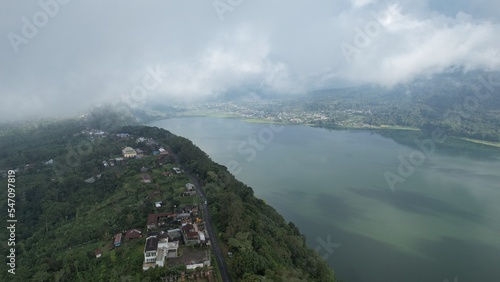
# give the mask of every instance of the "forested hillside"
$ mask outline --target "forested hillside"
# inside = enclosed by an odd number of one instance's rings
[[[319,125],[338,125],[355,123],[359,126],[363,124],[376,126],[385,125],[412,127],[427,130],[439,128],[452,136],[472,138],[491,141],[500,141],[500,77],[500,73],[471,72],[466,74],[453,72],[433,76],[432,78],[424,77],[405,84],[400,84],[392,88],[374,87],[363,87],[339,89],[329,89],[312,92],[305,103],[301,98],[296,101],[297,106],[308,112],[319,112],[327,115],[328,119],[316,122]]]
[[[176,153],[183,165],[189,170],[197,174],[203,181],[205,190],[209,199],[211,212],[216,223],[220,238],[225,244],[225,249],[232,252],[234,256],[228,260],[229,266],[237,280],[246,281],[260,281],[265,278],[275,281],[293,281],[297,279],[309,281],[334,281],[333,273],[319,255],[305,245],[305,239],[293,223],[287,223],[273,208],[254,196],[252,189],[234,178],[225,167],[215,163],[202,151],[188,140],[181,137],[176,137],[171,139],[170,143],[172,151]],[[128,127],[123,130],[140,135],[161,135],[165,130],[147,127]]]
[[[212,162],[208,156],[188,140],[161,129],[142,126],[119,126],[115,116],[95,115],[85,119],[63,121],[28,127],[3,126],[0,136],[0,167],[2,178],[6,184],[9,170],[15,170],[16,265],[15,276],[7,272],[8,266],[4,262],[0,281],[159,281],[161,277],[178,275],[187,271],[183,265],[142,270],[143,254],[145,238],[127,240],[119,249],[112,246],[113,234],[132,228],[140,229],[145,235],[147,215],[155,211],[154,202],[150,197],[153,190],[157,190],[166,208],[176,208],[186,204],[174,191],[188,179],[184,175],[164,176],[175,166],[180,166],[198,175],[209,198],[209,206],[224,254],[233,253],[225,258],[234,281],[326,281],[334,281],[333,272],[317,253],[307,247],[304,238],[292,223],[288,223],[271,207],[255,197],[251,188],[238,181],[222,166]],[[103,167],[103,161],[121,156],[122,148],[134,142],[139,137],[151,138],[177,156],[161,162],[151,156],[127,160],[112,167]],[[0,192],[2,216],[7,220],[7,188]],[[151,184],[141,183],[139,175],[147,167],[153,179]],[[8,254],[8,246],[2,243],[1,254]],[[2,232],[0,240],[7,242],[9,234]],[[96,258],[95,250],[102,250],[102,257]],[[127,133],[128,137],[118,136],[117,133]]]

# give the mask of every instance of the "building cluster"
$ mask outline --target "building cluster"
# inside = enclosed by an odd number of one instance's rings
[[[209,245],[209,243],[204,225],[199,217],[199,210],[197,206],[190,206],[188,205],[176,212],[166,212],[149,214],[147,221],[147,227],[148,233],[144,248],[144,258],[143,269],[146,270],[152,267],[161,266],[165,265],[167,259],[172,258],[177,258],[179,254],[178,251],[179,245],[189,245],[204,244]],[[185,263],[188,269],[194,269],[198,267],[210,266],[210,261],[204,260],[200,261],[190,261]]]
[[[129,146],[122,148],[122,154],[124,158],[140,158],[144,157],[145,153],[144,149],[136,148],[135,149]],[[161,158],[169,156],[170,154],[167,150],[162,147],[160,147],[152,150],[152,155],[158,156],[158,158]]]
[[[210,256],[197,248],[193,249],[189,248],[190,255],[185,255],[180,250],[181,246],[194,245],[210,245],[204,223],[199,216],[199,207],[195,205],[186,205],[181,208],[176,206],[174,212],[161,212],[148,215],[146,226],[146,234],[137,229],[127,230],[114,235],[111,247],[116,248],[121,247],[124,240],[130,240],[138,238],[145,238],[143,253],[144,257],[143,264],[143,270],[156,267],[162,267],[167,265],[167,260],[169,265],[185,264],[187,269],[195,269],[199,267],[210,266]],[[172,157],[168,150],[161,146],[154,140],[150,138],[139,137],[135,139],[136,145],[122,147],[122,156],[101,161],[104,168],[114,167],[132,158],[141,158],[147,155],[156,156],[156,164],[161,165]],[[140,170],[140,183],[151,183],[152,179],[149,173],[150,168],[143,166]],[[197,194],[195,184],[187,183],[181,196],[193,196]],[[166,171],[161,174],[167,176],[184,173],[181,168],[175,167],[170,171]],[[134,140],[132,135],[125,133],[120,133],[115,136],[125,140]],[[156,199],[161,193],[159,189],[151,191],[147,198]],[[85,182],[92,183],[98,180],[101,174],[85,180]],[[155,201],[155,208],[162,208],[163,201]],[[99,249],[95,251],[97,259],[103,255]],[[90,135],[98,136],[102,133],[91,131]]]

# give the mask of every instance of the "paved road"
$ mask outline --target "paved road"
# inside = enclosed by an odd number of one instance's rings
[[[219,271],[221,275],[222,281],[226,282],[230,282],[232,281],[230,277],[227,265],[225,261],[217,238],[215,232],[212,222],[210,214],[208,210],[208,205],[203,204],[208,199],[202,189],[202,186],[197,176],[192,173],[181,167],[189,178],[191,183],[195,185],[198,193],[202,199],[203,202],[201,206],[203,212],[206,230],[207,230],[211,246],[216,259],[217,263],[219,267]],[[175,153],[174,156],[176,163],[180,164],[180,163]]]
[[[191,182],[195,185],[198,192],[203,201],[202,206],[206,230],[208,231],[208,233],[213,252],[215,256],[220,269],[221,277],[224,282],[230,282],[231,279],[228,273],[228,268],[225,261],[214,230],[210,214],[208,210],[208,205],[203,204],[207,199],[205,194],[202,189],[202,186],[197,176],[193,175],[191,172],[185,171],[186,175],[190,178]]]

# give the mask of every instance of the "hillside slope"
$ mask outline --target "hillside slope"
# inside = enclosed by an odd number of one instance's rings
[[[209,207],[224,253],[233,252],[233,256],[225,258],[234,281],[335,281],[333,273],[319,255],[305,245],[305,240],[293,223],[288,223],[271,207],[255,197],[251,188],[238,181],[222,166],[211,161],[209,157],[190,141],[162,129],[143,126],[130,126],[114,129],[99,137],[91,134],[89,121],[73,120],[44,125],[24,130],[11,130],[0,135],[0,167],[2,178],[6,182],[8,170],[16,170],[16,246],[16,275],[8,274],[5,262],[2,267],[1,281],[159,281],[161,277],[179,275],[187,270],[184,265],[142,270],[144,238],[128,240],[120,248],[113,248],[112,239],[114,234],[133,228],[140,229],[145,235],[147,214],[157,212],[151,194],[155,189],[161,196],[165,209],[176,208],[189,204],[194,206],[202,204],[198,199],[177,197],[178,188],[186,183],[187,177],[183,174],[165,178],[164,173],[179,165],[197,174],[203,183],[209,202]],[[130,160],[112,167],[103,167],[103,161],[121,156],[121,149],[135,142],[136,137],[154,138],[158,145],[167,148],[178,157],[180,165],[171,158],[160,164],[153,155]],[[147,184],[140,182],[140,170],[147,167],[153,183]],[[7,211],[7,189],[0,192],[2,210]],[[97,260],[94,253],[96,249],[102,250],[102,257]],[[2,231],[0,239],[6,243],[8,234]],[[2,244],[1,253],[8,254],[7,244]],[[125,138],[115,135],[121,132],[129,133],[129,137]]]

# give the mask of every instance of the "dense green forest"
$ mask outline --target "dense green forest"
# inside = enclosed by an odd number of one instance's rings
[[[317,123],[342,124],[346,119],[355,119],[358,123],[376,126],[387,125],[410,127],[417,128],[428,131],[438,128],[450,136],[463,137],[492,141],[500,141],[500,108],[499,73],[472,72],[467,74],[459,73],[445,73],[429,78],[421,78],[410,83],[398,85],[389,89],[378,87],[366,87],[324,90],[311,93],[308,98],[309,103],[299,103],[305,111],[316,111],[332,113],[331,119]],[[344,114],[349,110],[349,116]]]
[[[160,281],[161,277],[187,272],[184,265],[142,270],[144,238],[127,241],[119,248],[111,247],[113,234],[132,228],[138,228],[145,232],[147,214],[155,212],[154,201],[149,198],[153,187],[160,192],[166,207],[171,208],[185,204],[175,193],[175,189],[187,181],[185,174],[162,178],[162,173],[178,165],[198,175],[210,202],[209,206],[224,254],[234,253],[225,257],[234,281],[335,281],[333,272],[317,253],[306,246],[304,237],[293,223],[288,223],[273,208],[254,196],[253,190],[235,179],[224,166],[218,165],[190,141],[159,128],[133,125],[121,127],[134,119],[124,119],[118,115],[98,111],[85,118],[27,125],[3,125],[0,132],[0,169],[3,181],[7,184],[8,170],[15,170],[16,266],[15,275],[8,273],[8,245],[3,243],[0,249],[5,258],[0,281]],[[175,154],[180,164],[173,157],[159,165],[155,158],[132,159],[111,168],[104,168],[101,161],[121,156],[121,148],[131,144],[138,137],[152,138]],[[150,167],[154,182],[149,186],[139,181],[138,172],[145,167]],[[4,222],[7,218],[7,188],[0,192]],[[91,129],[104,130],[105,136],[90,135]],[[115,135],[122,132],[130,134],[132,138],[122,138]],[[0,240],[7,242],[9,234],[2,231]],[[102,249],[102,257],[97,259],[94,253],[96,249]],[[83,181],[93,177],[95,181],[91,183]]]

